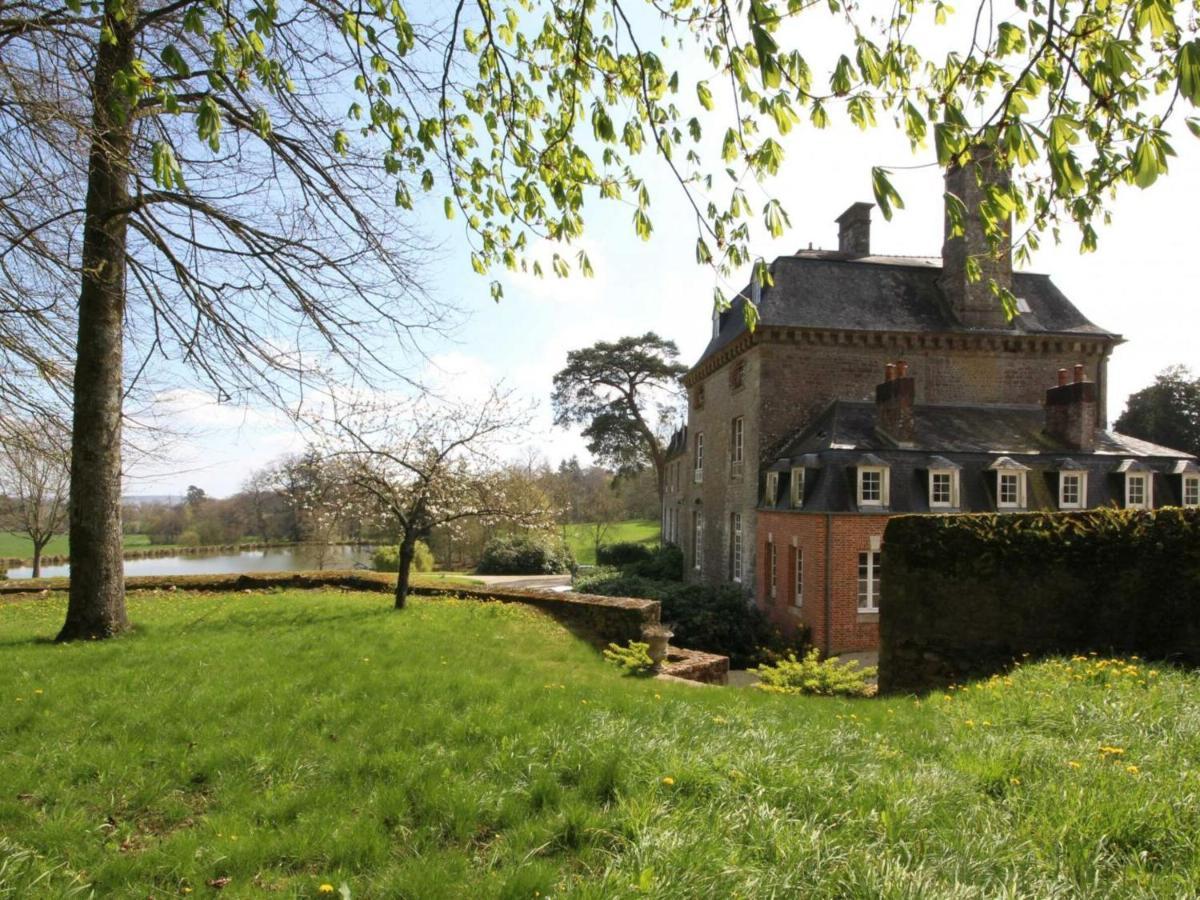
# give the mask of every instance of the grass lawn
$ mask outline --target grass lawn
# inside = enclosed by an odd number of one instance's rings
[[[614,523],[609,528],[602,540],[602,544],[612,544],[624,542],[635,542],[649,544],[657,544],[660,539],[660,523],[656,520],[630,520]],[[566,526],[566,539],[578,562],[587,565],[594,565],[596,561],[593,528],[591,524],[579,523]]]
[[[17,533],[0,531],[0,557],[30,559],[33,552],[32,545],[27,536]],[[139,534],[124,536],[124,545],[126,549],[150,549],[169,545],[151,545],[149,535]],[[53,537],[43,551],[46,556],[69,554],[67,536],[64,534]]]
[[[0,896],[59,898],[81,885],[103,897],[213,896],[212,883],[227,897],[318,897],[321,884],[348,885],[354,897],[805,897],[1192,896],[1200,874],[1200,676],[1084,660],[1030,665],[1007,677],[931,698],[852,701],[786,697],[622,678],[589,648],[547,620],[518,606],[421,599],[395,614],[381,595],[279,593],[131,598],[137,633],[120,641],[59,646],[47,643],[64,613],[61,599],[0,604]]]

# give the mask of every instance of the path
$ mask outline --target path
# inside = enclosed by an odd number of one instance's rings
[[[548,575],[473,575],[468,576],[488,586],[551,591],[560,591],[570,586],[572,577],[568,574]]]

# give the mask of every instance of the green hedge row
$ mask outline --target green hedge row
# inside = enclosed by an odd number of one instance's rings
[[[880,690],[889,691],[921,690],[999,671],[1025,654],[1037,656],[1086,652],[1122,653],[1200,664],[1200,509],[1164,509],[1154,512],[1106,509],[1067,513],[897,517],[890,520],[884,536],[880,635]]]

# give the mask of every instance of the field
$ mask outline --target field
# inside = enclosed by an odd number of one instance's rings
[[[619,677],[588,647],[547,620],[517,606],[420,599],[398,614],[381,595],[280,593],[132,598],[136,633],[119,641],[58,646],[48,643],[63,613],[61,599],[0,604],[0,673],[5,713],[0,719],[0,896],[58,898],[82,888],[107,897],[207,895],[316,897],[345,884],[353,897],[816,897],[1186,896],[1200,881],[1200,678],[1170,669],[1092,659],[1031,664],[1006,677],[927,699],[835,700],[771,696],[745,690],[687,687]]]
[[[0,532],[0,558],[14,558],[27,559],[32,557],[32,545],[27,536],[11,532]],[[46,556],[67,555],[68,551],[67,535],[54,536],[43,551]],[[134,534],[124,536],[124,545],[126,549],[148,549],[165,545],[151,545],[149,535]]]
[[[602,539],[603,545],[625,542],[636,542],[650,545],[657,544],[660,538],[660,523],[656,520],[628,520],[612,524]],[[595,548],[592,524],[578,523],[566,526],[566,540],[579,563],[586,565],[595,565]]]

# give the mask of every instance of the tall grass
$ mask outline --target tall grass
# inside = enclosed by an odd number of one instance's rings
[[[627,542],[643,543],[649,545],[658,544],[661,534],[660,522],[653,520],[627,520],[612,523],[605,532],[601,542],[606,545]],[[596,563],[594,527],[591,523],[576,523],[565,526],[565,539],[579,564],[592,565]]]
[[[317,896],[320,885],[346,883],[357,897],[815,896],[819,897],[1188,896],[1200,881],[1200,677],[1135,661],[1062,660],[1019,668],[1009,676],[929,698],[862,701],[785,697],[623,678],[585,644],[519,606],[419,599],[397,614],[380,595],[280,592],[215,596],[132,597],[136,633],[120,641],[57,646],[47,642],[62,615],[62,599],[0,606],[0,897],[60,897],[80,887],[106,897],[181,896],[229,878],[221,896]]]

